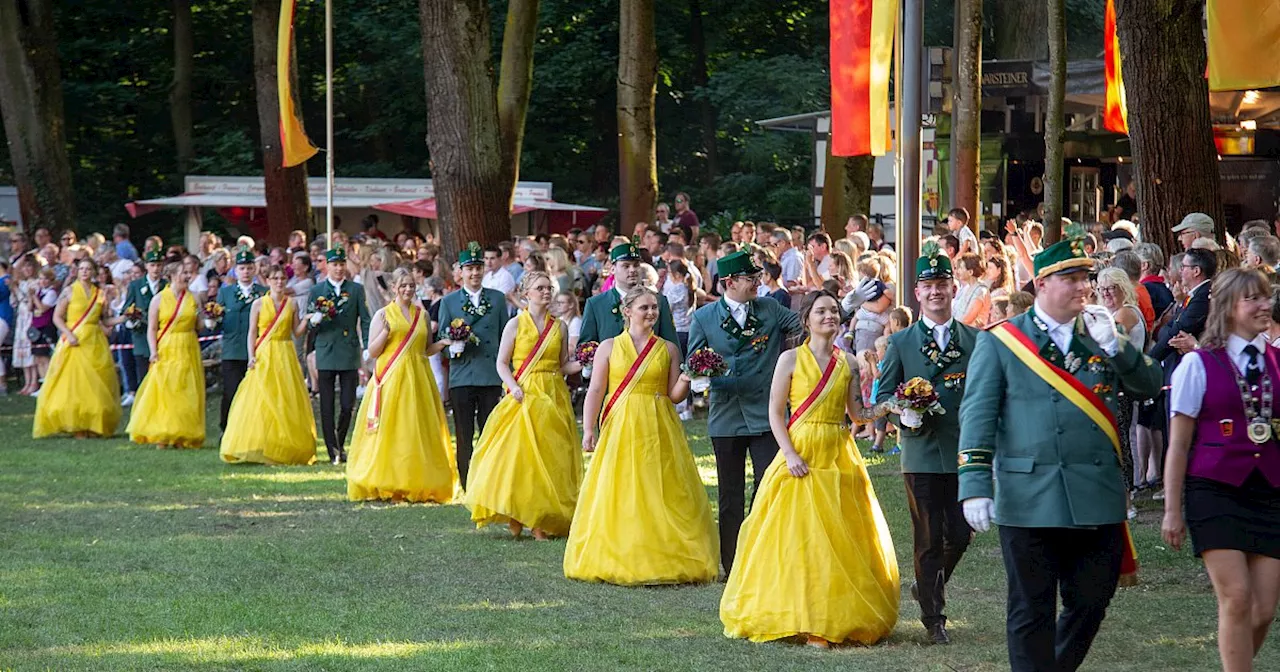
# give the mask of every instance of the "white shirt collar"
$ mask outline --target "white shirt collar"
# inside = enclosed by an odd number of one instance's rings
[[[462,288],[473,301],[478,301],[479,298],[484,289],[483,286],[479,289],[474,291],[464,286]]]
[[[1042,320],[1048,327],[1050,332],[1055,332],[1065,327],[1069,328],[1074,326],[1074,320],[1069,324],[1059,323],[1053,318],[1041,307],[1037,301],[1035,304],[1035,316]]]
[[[731,313],[735,313],[740,307],[746,310],[747,304],[742,302],[738,302],[730,298],[727,295],[723,297]]]
[[[921,315],[921,319],[930,330],[933,331],[940,326],[946,327],[949,331],[955,318],[948,319],[946,322],[939,324],[934,322],[926,316]]]
[[[1207,284],[1211,282],[1211,279],[1206,279],[1199,283],[1194,287],[1191,290],[1188,294],[1188,296],[1194,295],[1197,290],[1202,286]]]
[[[332,277],[327,277],[327,281],[334,287],[335,291],[340,291],[342,283],[334,280]]]
[[[1265,352],[1268,342],[1266,333],[1260,333],[1251,341],[1247,341],[1241,337],[1235,334],[1231,334],[1227,339],[1226,348],[1230,357],[1234,360],[1244,360],[1243,350],[1246,346],[1251,344],[1255,346],[1261,354]]]

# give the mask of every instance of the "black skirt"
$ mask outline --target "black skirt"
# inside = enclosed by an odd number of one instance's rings
[[[1280,559],[1280,488],[1273,488],[1259,471],[1255,470],[1240,487],[1204,478],[1188,476],[1185,485],[1185,507],[1187,524],[1195,554],[1198,558],[1206,550],[1234,550]]]

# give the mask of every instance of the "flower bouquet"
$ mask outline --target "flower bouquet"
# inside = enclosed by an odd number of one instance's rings
[[[582,366],[582,374],[584,378],[590,378],[592,370],[593,361],[599,345],[598,341],[588,341],[579,344],[576,349],[574,355],[575,360]]]
[[[125,321],[124,323],[126,328],[132,331],[143,331],[146,326],[146,317],[141,309],[136,304],[131,304],[122,311],[122,316]]]
[[[940,403],[938,394],[930,382],[920,377],[914,377],[900,384],[895,391],[895,397],[891,405],[900,417],[903,426],[913,429],[919,429],[923,424],[924,415],[940,415],[945,414],[945,410]]]
[[[202,312],[204,315],[204,324],[207,330],[213,330],[223,319],[225,312],[225,308],[220,304],[215,301],[206,301],[202,307]]]
[[[320,323],[334,319],[337,314],[337,307],[332,299],[322,296],[315,299],[308,308],[308,312],[311,313],[310,321],[313,326],[318,326]]]
[[[696,350],[691,353],[686,364],[682,366],[683,371],[692,379],[691,390],[696,393],[705,392],[710,386],[710,378],[725,375],[728,371],[728,367],[723,357],[707,346]]]
[[[473,333],[472,328],[463,318],[456,318],[450,322],[446,332],[447,337],[451,342],[448,347],[451,358],[455,358],[461,355],[465,348],[469,344],[480,344],[479,338]]]

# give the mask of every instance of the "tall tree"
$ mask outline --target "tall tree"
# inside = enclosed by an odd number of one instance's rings
[[[708,95],[705,90],[709,81],[708,59],[701,0],[689,0],[690,23],[689,30],[689,40],[693,55],[692,81],[696,89],[703,89],[702,94],[696,96],[701,125],[702,144],[706,162],[706,181],[709,185],[718,175],[717,127],[716,112]]]
[[[533,53],[538,21],[539,0],[510,0],[503,37],[498,88],[498,116],[504,160],[509,162],[513,188],[519,176],[520,162],[527,115],[532,89],[534,57]]]
[[[267,240],[274,244],[286,244],[291,230],[309,230],[310,208],[306,179],[305,164],[289,168],[283,167],[283,151],[281,140],[277,69],[277,38],[281,5],[281,0],[253,0],[252,9],[254,65],[254,76],[267,208]],[[290,76],[296,78],[296,74],[291,66]]]
[[[192,85],[194,70],[194,47],[191,0],[174,0],[173,8],[174,12],[172,32],[174,56],[173,65],[173,78],[169,94],[170,111],[175,143],[178,173],[183,176],[190,170],[195,156],[192,102]]]
[[[1049,13],[1045,2],[1033,0],[992,0],[993,11],[988,15],[992,22],[991,28],[994,38],[992,46],[993,57],[998,60],[1042,60],[1048,56],[1048,44],[1039,37],[1047,34]]]
[[[956,64],[957,74],[954,89],[952,143],[956,158],[954,175],[952,180],[954,194],[952,198],[953,207],[965,208],[971,215],[970,227],[980,221],[978,210],[980,183],[979,165],[980,151],[982,37],[982,0],[956,0],[956,42],[953,54]]]
[[[74,199],[68,155],[61,79],[52,0],[0,0],[0,111],[9,148],[24,226],[28,228],[74,229],[76,225]]]
[[[1048,16],[1048,39],[1049,61],[1051,76],[1045,125],[1044,231],[1044,240],[1047,245],[1056,242],[1061,238],[1062,223],[1061,218],[1064,190],[1064,147],[1065,115],[1064,111],[1067,55],[1066,24],[1063,0],[1044,0]]]
[[[654,105],[656,92],[657,52],[655,29],[654,0],[623,0],[620,5],[617,120],[618,124],[620,217],[623,231],[629,231],[636,222],[650,221],[656,205],[657,187],[656,144]]]
[[[850,157],[831,156],[829,141],[824,176],[821,224],[822,229],[835,240],[845,237],[845,226],[849,217],[854,214],[865,214],[870,212],[871,191],[876,157],[870,155]]]
[[[493,78],[491,70],[489,3],[485,0],[419,0],[428,106],[428,142],[445,252],[449,254],[473,240],[485,245],[496,244],[510,236],[510,211],[514,183],[509,165],[503,156]]]
[[[1188,212],[1206,212],[1218,225],[1221,238],[1224,224],[1217,156],[1212,131],[1205,74],[1207,58],[1201,19],[1203,3],[1196,0],[1116,0],[1117,32],[1120,44],[1140,220],[1142,238],[1168,249],[1178,249],[1171,230]]]

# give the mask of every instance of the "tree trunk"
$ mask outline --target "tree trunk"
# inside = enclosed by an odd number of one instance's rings
[[[76,225],[75,206],[65,132],[65,116],[51,0],[0,0],[0,110],[8,143],[23,224],[28,231],[40,228],[74,230]]]
[[[870,156],[840,157],[831,155],[828,141],[821,215],[821,228],[835,240],[846,237],[845,226],[849,217],[854,214],[870,212],[870,203],[876,157]]]
[[[192,103],[192,87],[194,63],[193,21],[190,0],[174,0],[173,39],[174,54],[173,77],[169,98],[179,176],[185,175],[191,168],[195,156]]]
[[[954,91],[952,143],[956,158],[956,169],[953,181],[952,206],[966,209],[971,214],[970,227],[975,227],[981,220],[978,210],[980,187],[979,161],[980,150],[982,30],[982,0],[958,0],[956,7],[957,41],[953,54],[956,61],[957,74]]]
[[[261,145],[263,154],[264,182],[267,207],[267,226],[266,241],[276,245],[287,245],[289,233],[295,229],[309,230],[311,214],[306,179],[305,164],[289,168],[283,167],[277,69],[277,35],[281,4],[280,0],[253,0],[252,8],[255,88]],[[297,78],[291,67],[291,77]]]
[[[510,212],[514,181],[503,155],[491,61],[489,4],[486,0],[419,0],[428,108],[429,151],[433,165],[432,173],[445,252],[451,256],[472,240],[487,246],[510,238]]]
[[[1044,0],[1043,5],[1048,14],[1048,35],[1049,63],[1051,76],[1045,122],[1045,158],[1044,197],[1045,211],[1043,240],[1045,245],[1056,243],[1062,236],[1062,209],[1064,189],[1064,149],[1065,115],[1064,111],[1066,72],[1066,28],[1064,0]]]
[[[657,52],[656,46],[654,0],[624,0],[620,3],[618,89],[617,113],[618,123],[620,210],[621,231],[629,231],[638,221],[651,222],[655,207],[657,190],[654,103],[656,91]]]
[[[1212,131],[1205,74],[1207,57],[1201,20],[1203,3],[1196,0],[1116,0],[1117,32],[1123,57],[1122,66],[1142,237],[1169,250],[1180,249],[1171,230],[1189,212],[1204,212],[1215,220],[1220,241],[1225,231],[1217,156]]]
[[[995,20],[992,29],[994,36],[994,58],[998,60],[1043,60],[1048,58],[1048,43],[1037,38],[1048,31],[1049,14],[1045,3],[1032,0],[993,0],[994,8],[992,14]]]
[[[690,24],[690,43],[694,59],[692,76],[694,87],[705,89],[709,81],[709,77],[703,20],[703,13],[700,0],[689,0]],[[700,117],[703,149],[706,160],[706,169],[705,182],[710,185],[718,175],[717,126],[716,112],[710,100],[705,94],[696,96]]]
[[[504,31],[498,90],[498,115],[502,146],[502,155],[509,165],[513,188],[519,178],[520,162],[526,119],[532,88],[533,64],[533,53],[538,21],[539,0],[510,0]]]

